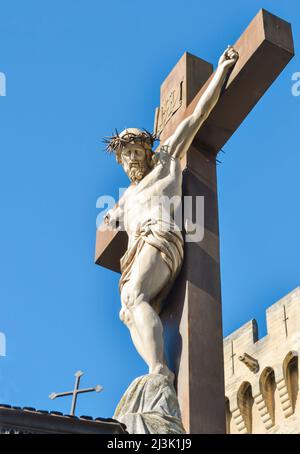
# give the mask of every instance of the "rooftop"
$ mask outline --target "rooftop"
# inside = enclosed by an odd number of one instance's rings
[[[53,411],[50,412],[29,407],[22,408],[8,405],[0,404],[0,433],[37,433],[74,434],[78,433],[87,434],[116,434],[127,433],[125,425],[120,423],[116,420],[109,418],[93,418],[89,416],[78,416],[65,415],[61,412]]]

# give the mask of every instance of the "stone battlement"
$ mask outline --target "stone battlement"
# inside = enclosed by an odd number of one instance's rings
[[[225,387],[227,402],[227,412],[230,417],[231,430],[228,425],[228,431],[239,433],[255,433],[278,432],[288,417],[300,413],[299,394],[298,356],[300,351],[300,287],[298,287],[267,309],[266,313],[267,327],[267,335],[259,340],[256,320],[251,320],[224,339],[224,353]],[[275,402],[277,412],[275,417]],[[273,392],[273,397],[268,395]],[[248,406],[244,403],[248,401]]]

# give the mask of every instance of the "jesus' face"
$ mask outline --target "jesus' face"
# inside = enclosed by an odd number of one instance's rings
[[[121,156],[121,163],[125,172],[133,183],[137,184],[150,170],[148,165],[146,151],[142,145],[133,143],[129,143],[122,149]]]

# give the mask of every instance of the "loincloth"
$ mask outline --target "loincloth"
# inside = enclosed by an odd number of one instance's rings
[[[123,286],[131,279],[131,272],[136,259],[143,248],[145,244],[149,244],[159,250],[162,258],[167,265],[170,271],[170,276],[168,283],[150,303],[153,308],[159,313],[161,311],[162,303],[169,292],[181,268],[183,260],[183,247],[184,243],[182,235],[180,231],[174,229],[174,222],[170,221],[159,221],[147,220],[138,230],[132,243],[120,261],[121,269],[121,277],[119,283],[119,289],[121,293]]]

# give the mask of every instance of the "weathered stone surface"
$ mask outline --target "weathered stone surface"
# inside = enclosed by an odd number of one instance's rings
[[[164,375],[156,374],[149,374],[136,378],[126,391],[118,405],[113,418],[126,425],[127,431],[131,434],[185,434],[182,424],[179,406],[175,390],[172,384]]]

